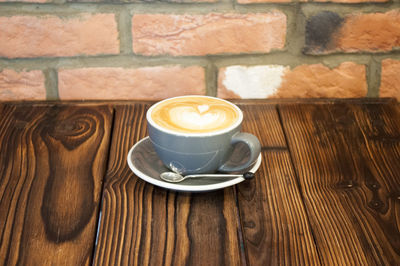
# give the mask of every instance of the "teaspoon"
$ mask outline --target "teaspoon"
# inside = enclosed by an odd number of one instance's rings
[[[250,172],[247,172],[243,174],[196,174],[183,176],[180,174],[173,172],[164,172],[160,174],[160,178],[165,181],[173,183],[176,183],[184,181],[185,179],[192,178],[213,177],[225,177],[229,178],[236,177],[242,177],[246,179],[250,179],[254,177],[254,173]]]

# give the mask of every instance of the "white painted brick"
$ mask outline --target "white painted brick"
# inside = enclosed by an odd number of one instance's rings
[[[266,98],[276,93],[282,82],[282,78],[286,72],[290,70],[290,68],[285,66],[275,65],[249,66],[243,66],[237,65],[227,67],[224,71],[224,78],[221,82],[227,90],[239,95],[242,99],[249,98],[255,99],[258,98]]]

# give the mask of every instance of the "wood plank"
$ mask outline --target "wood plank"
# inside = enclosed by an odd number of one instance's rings
[[[112,116],[112,110],[107,107],[77,107],[49,106],[34,107],[27,105],[14,106],[5,104],[0,111],[0,166],[0,230],[1,234],[0,251],[0,265],[89,265],[91,261],[96,229],[102,180],[105,170]]]
[[[126,156],[132,145],[147,135],[145,117],[145,113],[149,105],[139,104],[136,105],[117,107],[113,132],[112,149],[110,153],[109,167],[103,197],[102,212],[98,242],[95,254],[95,265],[232,265],[237,265],[241,263],[241,256],[240,243],[237,233],[239,229],[237,208],[233,188],[207,193],[179,193],[156,187],[141,180],[131,172],[126,163]]]
[[[281,105],[279,109],[303,196],[320,256],[323,264],[336,265],[398,265],[400,261],[400,200],[400,113],[394,104],[379,104],[360,105],[344,103],[337,103],[329,105]]]
[[[380,258],[380,254],[374,254],[375,261],[384,261],[392,265],[396,264],[400,264],[400,164],[400,110],[399,105],[370,105],[365,105],[351,106],[364,139],[364,144],[363,148],[368,160],[368,164],[364,171],[365,184],[368,190],[366,201],[371,215],[375,220],[370,228],[366,228],[366,232],[374,232],[377,238],[375,241],[379,242],[385,255],[384,258]]]
[[[281,125],[280,124],[278,113],[276,111],[275,105],[271,104],[255,105],[237,104],[243,112],[244,117],[244,121],[242,125],[242,132],[249,132],[257,136],[260,141],[262,147],[267,148],[286,148],[286,142]]]
[[[245,113],[244,131],[249,131],[256,134],[263,144],[263,160],[255,179],[238,185],[238,202],[243,232],[243,236],[246,255],[248,265],[276,265],[299,264],[319,265],[319,259],[299,190],[288,151],[285,147],[286,142],[276,109],[274,105],[253,105],[246,108],[241,107]]]
[[[289,153],[286,151],[267,151],[262,153],[264,160],[254,180],[244,183],[238,185],[238,199],[242,224],[243,228],[246,256],[248,260],[248,265],[320,265],[319,258],[301,196],[296,181],[296,177],[291,164]]]

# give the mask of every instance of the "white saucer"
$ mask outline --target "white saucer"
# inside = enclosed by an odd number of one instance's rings
[[[130,168],[138,177],[154,185],[168,189],[179,191],[194,192],[199,192],[217,190],[237,184],[245,180],[243,177],[231,178],[210,178],[188,179],[179,183],[171,183],[161,180],[159,176],[162,172],[171,171],[165,167],[155,152],[151,143],[149,137],[145,137],[134,145],[130,150],[127,157],[127,161]],[[239,145],[235,145],[238,146],[234,151],[229,162],[233,164],[238,164],[245,160],[248,155],[247,148]],[[261,153],[254,164],[243,172],[249,171],[255,173],[260,166],[262,160]]]

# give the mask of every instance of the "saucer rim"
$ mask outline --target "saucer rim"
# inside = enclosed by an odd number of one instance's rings
[[[220,189],[235,185],[245,180],[245,178],[241,177],[236,178],[221,182],[217,182],[213,184],[201,185],[184,185],[176,183],[170,183],[165,181],[159,180],[144,173],[137,168],[134,164],[131,158],[134,151],[137,147],[141,145],[144,141],[148,139],[148,136],[143,138],[131,147],[128,153],[127,157],[127,161],[128,165],[132,171],[136,175],[143,180],[151,184],[164,188],[177,191],[192,192],[198,192],[211,191]],[[255,173],[259,168],[261,164],[262,158],[261,152],[256,161],[252,167],[249,171]]]

